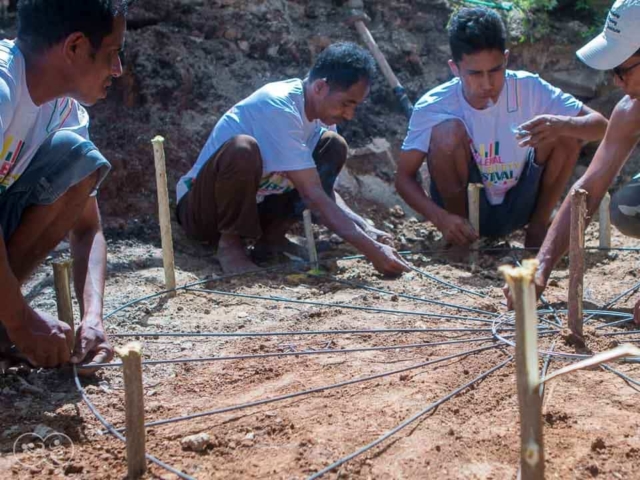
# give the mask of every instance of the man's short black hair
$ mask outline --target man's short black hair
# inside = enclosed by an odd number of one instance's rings
[[[318,79],[325,79],[331,89],[346,90],[362,80],[366,80],[370,84],[375,76],[376,72],[376,67],[375,62],[371,54],[354,43],[345,42],[330,45],[317,57],[316,61],[309,74],[309,81],[312,82]]]
[[[448,27],[449,41],[453,60],[458,63],[464,55],[470,55],[486,50],[497,50],[504,53],[506,46],[506,30],[503,21],[495,11],[487,8],[477,7],[479,8],[462,8],[452,18]]]
[[[81,32],[89,39],[94,50],[98,50],[104,38],[112,33],[114,20],[117,16],[126,15],[127,8],[131,1],[127,0],[19,0],[17,11],[18,21],[18,38],[36,52],[41,52],[62,41],[74,32]]]

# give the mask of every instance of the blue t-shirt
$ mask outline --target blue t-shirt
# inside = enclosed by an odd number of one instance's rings
[[[177,195],[178,201],[188,192],[197,178],[198,173],[203,166],[224,143],[236,136],[243,134],[251,136],[257,141],[263,161],[263,175],[257,195],[257,203],[261,202],[267,195],[284,193],[293,189],[293,185],[287,177],[285,172],[316,168],[312,154],[322,134],[328,127],[318,120],[309,121],[305,115],[303,82],[299,78],[266,84],[250,96],[237,104],[222,116],[211,133],[196,162],[189,172],[180,179],[177,185]]]
[[[405,151],[418,150],[428,154],[432,129],[441,122],[453,119],[461,120],[466,127],[470,140],[470,149],[481,174],[487,198],[492,205],[502,204],[507,191],[517,184],[527,159],[528,147],[519,147],[515,132],[517,127],[539,115],[548,114],[570,116],[578,116],[584,104],[572,96],[553,86],[536,75],[523,71],[507,71],[504,88],[495,104],[481,110],[473,108],[465,99],[460,79],[456,78],[431,90],[417,102],[409,126],[409,130],[402,147]]]

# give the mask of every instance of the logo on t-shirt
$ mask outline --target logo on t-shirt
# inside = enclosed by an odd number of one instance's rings
[[[473,143],[474,142],[470,142],[471,151],[482,177],[483,183],[488,184],[507,187],[512,185],[518,180],[518,176],[514,173],[519,164],[515,163],[504,163],[500,154],[500,142],[496,141],[488,144],[480,144],[477,149]]]

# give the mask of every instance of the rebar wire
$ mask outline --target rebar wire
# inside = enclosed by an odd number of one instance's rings
[[[490,299],[490,297],[484,294],[471,290],[463,288],[445,281],[439,278],[434,275],[424,271],[408,263],[409,268],[419,274],[425,277],[430,279],[435,282],[460,291],[472,295],[477,296],[484,299]]]
[[[498,332],[502,324],[509,322],[513,325],[513,319],[507,314],[500,318],[495,320],[493,326],[494,337],[501,341],[505,344],[515,348],[515,343],[506,339],[514,336],[513,335],[507,336],[501,336]],[[590,358],[594,355],[574,354],[548,351],[538,349],[538,356],[551,356],[555,358],[563,358],[573,360],[580,360]],[[632,357],[624,359],[624,362],[629,363],[640,363],[640,357]],[[599,313],[599,311],[591,310],[585,311],[583,313]],[[568,310],[558,310],[558,313],[566,313]],[[619,316],[618,312],[609,312],[614,313]],[[539,310],[537,314],[541,314]]]
[[[224,275],[207,277],[203,279],[171,289],[165,290],[152,294],[132,300],[117,308],[104,316],[105,320],[122,311],[136,304],[162,296],[171,293],[181,291],[187,291],[196,286],[227,279],[247,276],[275,271],[279,269],[292,268],[294,265],[290,263],[285,263],[257,270],[234,274],[228,274]]]
[[[627,330],[629,331],[614,332],[610,332],[599,334],[601,336],[624,336],[629,335],[640,334],[640,330]]]
[[[221,357],[214,357],[192,358],[168,360],[154,360],[142,361],[142,365],[147,366],[156,365],[190,363],[203,363],[234,360],[248,360],[278,357],[299,356],[320,355],[379,351],[400,350],[418,348],[426,348],[445,345],[470,343],[489,342],[496,342],[495,338],[493,336],[470,339],[453,340],[438,342],[414,344],[406,344],[394,346],[372,347],[366,347],[351,349],[308,350],[297,352],[289,352],[271,353],[252,355],[241,355]],[[113,368],[122,366],[121,362],[116,363],[111,363],[91,364],[91,368]],[[511,338],[515,335],[511,335],[504,338]]]
[[[89,409],[93,414],[107,430],[111,434],[121,441],[126,443],[126,438],[120,433],[100,414],[95,406],[88,397],[80,382],[77,372],[76,365],[73,365],[73,373],[75,384],[83,400]],[[166,464],[150,454],[145,453],[145,458],[151,462],[168,471],[176,475],[183,480],[196,480],[196,479]]]
[[[640,387],[640,382],[636,380],[635,380],[623,373],[607,365],[601,365],[602,368],[611,372],[618,376],[628,383],[637,387]],[[636,389],[634,388],[634,390],[638,390]]]
[[[606,323],[597,327],[594,328],[594,330],[599,330],[610,327],[622,325],[626,323],[629,323],[634,321],[633,316],[627,313],[628,317],[628,318],[612,322]],[[617,316],[615,315],[611,315],[610,312],[606,315],[611,316]],[[603,316],[605,316],[601,314],[597,315]]]
[[[361,289],[388,295],[395,295],[399,297],[440,306],[486,315],[494,317],[499,316],[497,313],[460,305],[453,304],[445,302],[427,299],[411,295],[404,294],[378,288],[347,280],[343,280],[331,275],[326,275],[331,281],[355,287]]]
[[[413,311],[386,309],[372,307],[333,303],[310,301],[312,300],[301,300],[284,297],[269,297],[257,295],[236,293],[209,289],[198,289],[188,288],[187,291],[208,293],[218,295],[240,298],[299,304],[327,307],[349,309],[379,313],[385,313],[397,315],[410,315],[435,318],[486,323],[492,323],[492,320],[483,318],[469,317],[455,315],[441,314],[419,311]]]
[[[171,332],[167,333],[157,332],[129,332],[110,334],[109,337],[138,337],[142,338],[149,337],[206,337],[250,337],[302,336],[325,335],[375,334],[416,333],[471,333],[492,332],[491,328],[408,328],[404,329],[334,330],[306,331],[264,332]],[[506,331],[512,331],[516,329],[507,327]]]
[[[620,300],[628,295],[635,293],[636,291],[640,289],[640,282],[617,296],[613,299],[602,306],[600,310],[604,310],[612,306]],[[584,320],[585,324],[590,322],[595,315],[591,315]]]
[[[541,371],[540,378],[545,378],[552,359],[551,355],[547,355],[544,360],[543,367]],[[544,396],[546,383],[541,383],[539,387],[539,395],[542,399]],[[550,348],[550,351],[553,351],[558,340],[554,340]]]
[[[474,379],[438,400],[400,424],[377,439],[353,453],[339,460],[311,476],[306,480],[314,480],[319,478],[339,467],[345,463],[375,447],[400,431],[420,418],[449,400],[453,398],[466,389],[484,379],[496,371],[504,367],[512,361],[513,357],[511,355],[507,360],[491,368]]]
[[[147,428],[186,421],[198,418],[236,411],[278,402],[309,395],[382,378],[440,363],[460,357],[464,357],[490,350],[502,348],[499,344],[490,346],[474,349],[424,362],[419,364],[391,371],[358,378],[338,383],[310,389],[294,393],[228,407],[222,407],[217,409],[199,413],[146,423],[145,426]],[[117,432],[124,432],[125,428],[117,428]]]

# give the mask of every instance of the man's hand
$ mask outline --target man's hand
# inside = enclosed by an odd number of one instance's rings
[[[100,363],[109,363],[113,358],[114,354],[114,350],[108,340],[100,321],[93,321],[85,318],[78,330],[76,336],[75,349],[71,358],[71,363],[77,364]]]
[[[376,243],[376,248],[372,253],[367,255],[367,257],[373,264],[377,271],[385,275],[394,276],[398,276],[410,270],[407,264],[398,253],[395,249],[387,245],[380,243]]]
[[[378,242],[391,247],[394,247],[395,245],[393,236],[372,226],[368,226],[365,230],[365,233],[372,239]]]
[[[43,312],[37,312],[26,305],[21,309],[20,320],[16,322],[11,322],[11,326],[6,325],[7,334],[17,348],[34,366],[50,368],[67,363],[71,357],[70,346],[73,337],[73,333],[68,325]]]
[[[536,301],[540,298],[544,291],[546,287],[547,281],[539,271],[537,271],[534,277],[534,282],[536,293]],[[508,310],[514,310],[513,300],[509,286],[506,283],[503,287],[503,293],[505,297],[507,302],[507,306]]]
[[[537,147],[544,144],[552,142],[556,140],[563,135],[564,127],[566,123],[565,117],[553,115],[540,115],[525,123],[519,126],[515,136],[519,141],[519,146],[524,147]]]
[[[439,222],[436,226],[442,233],[446,241],[451,244],[458,246],[468,246],[473,243],[479,238],[478,234],[471,225],[467,219],[454,214],[447,213],[443,220]]]

